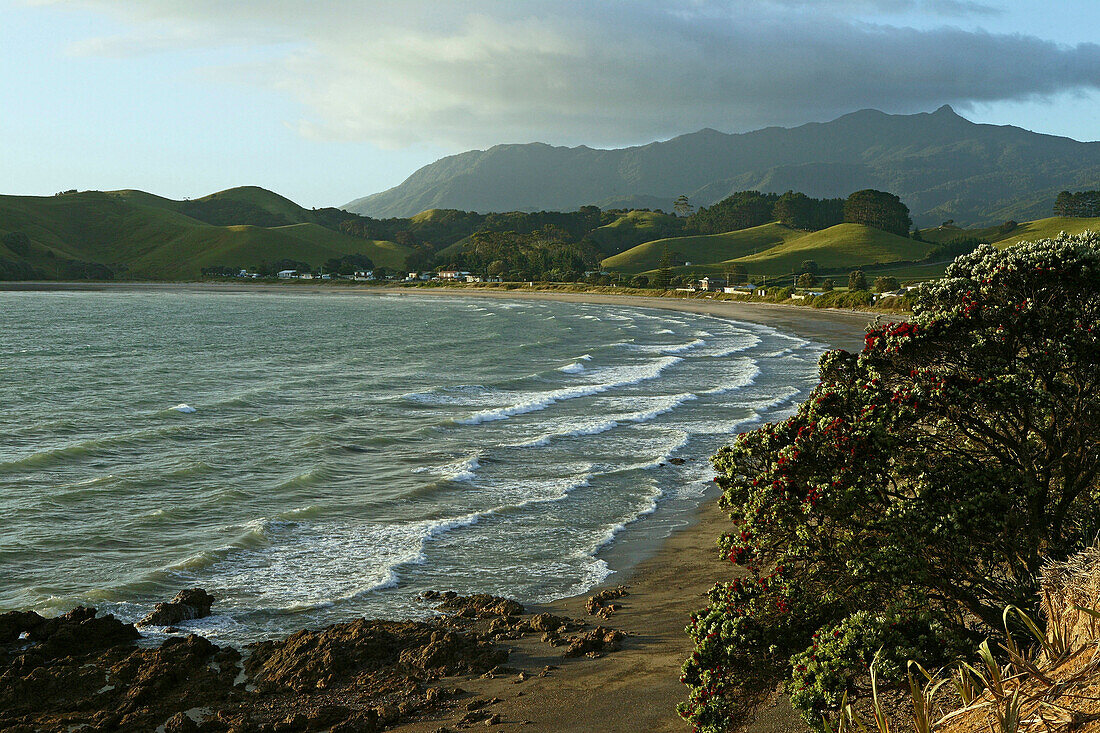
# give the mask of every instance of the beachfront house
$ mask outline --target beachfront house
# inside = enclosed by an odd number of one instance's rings
[[[713,278],[708,276],[698,280],[698,288],[703,291],[720,291],[727,285],[726,281],[718,278]]]
[[[479,283],[483,282],[483,278],[481,276],[473,275],[465,275],[465,282],[470,283]]]
[[[298,277],[298,270],[288,269],[286,270],[282,270],[277,273],[277,277],[281,279],[293,279]]]
[[[303,280],[312,280],[313,278],[312,273],[299,273],[297,278]]]
[[[373,271],[355,271],[352,276],[354,281],[369,281],[374,279]]]
[[[466,276],[470,275],[471,273],[467,271],[447,270],[443,270],[439,272],[439,277],[443,280],[459,281],[464,280]]]
[[[752,288],[743,286],[727,286],[722,288],[722,292],[726,294],[742,297],[746,297],[752,295]]]

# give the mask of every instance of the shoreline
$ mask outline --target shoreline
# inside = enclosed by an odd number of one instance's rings
[[[271,283],[249,284],[210,282],[97,282],[3,281],[0,285],[0,292],[132,292],[136,293],[253,294],[436,297],[478,297],[504,299],[544,300],[561,302],[650,308],[721,317],[767,326],[823,341],[836,348],[863,349],[863,326],[887,315],[865,311],[827,308],[818,309],[784,304],[589,292],[572,292],[541,290],[364,285],[280,284]]]
[[[603,582],[583,594],[527,608],[530,614],[548,613],[626,632],[621,649],[594,657],[563,658],[561,650],[526,635],[497,643],[510,650],[508,666],[529,675],[518,684],[516,674],[451,676],[446,681],[464,688],[451,705],[427,709],[410,721],[386,729],[416,733],[454,729],[473,700],[486,700],[499,721],[497,731],[685,731],[689,726],[676,715],[675,705],[686,697],[686,689],[679,681],[679,668],[693,648],[684,628],[691,613],[705,607],[707,591],[719,580],[729,577],[734,569],[717,555],[714,542],[729,525],[713,496],[704,500],[686,518],[688,523],[653,541]],[[60,283],[13,288],[5,282],[0,291],[151,292],[218,294],[321,294],[545,300],[670,310],[732,319],[771,327],[840,348],[857,349],[863,346],[863,326],[874,319],[874,314],[779,305],[594,293],[385,287],[336,288],[322,285],[223,285],[215,283]],[[773,693],[750,714],[745,730],[774,733],[803,730],[804,726],[781,694]],[[628,594],[614,601],[622,607],[607,620],[590,615],[584,605],[593,593],[623,584]],[[710,456],[691,456],[693,460],[707,461]]]

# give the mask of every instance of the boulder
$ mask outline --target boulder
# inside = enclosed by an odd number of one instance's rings
[[[217,600],[203,589],[195,588],[181,591],[168,603],[157,603],[153,611],[138,622],[136,626],[170,626],[188,620],[203,618],[209,616],[212,604]]]

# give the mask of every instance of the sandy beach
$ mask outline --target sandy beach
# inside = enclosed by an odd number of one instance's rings
[[[589,615],[584,607],[588,594],[529,609],[599,624],[628,633],[621,650],[597,657],[564,658],[560,650],[530,635],[506,643],[511,653],[508,664],[514,673],[446,679],[440,687],[462,690],[445,696],[450,701],[422,718],[396,726],[395,730],[423,733],[455,729],[472,701],[491,701],[485,706],[499,716],[494,731],[687,731],[674,709],[687,693],[679,681],[680,665],[691,652],[691,642],[683,630],[690,614],[706,605],[706,594],[715,582],[730,577],[736,570],[716,555],[715,540],[730,525],[713,500],[698,509],[692,523],[672,535],[631,568],[612,574],[605,587],[626,585],[628,594],[615,601],[622,607],[606,621]],[[855,349],[862,347],[864,328],[874,314],[764,304],[587,293],[505,290],[256,285],[124,283],[115,284],[3,283],[0,289],[26,291],[54,290],[136,292],[327,294],[374,296],[516,298],[659,308],[735,319],[770,326],[840,348]],[[772,733],[805,729],[781,694],[774,693],[744,720],[748,730]],[[708,456],[691,456],[692,461],[706,461]]]

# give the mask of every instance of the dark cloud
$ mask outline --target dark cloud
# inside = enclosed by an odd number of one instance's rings
[[[883,14],[916,12],[953,15],[993,14],[997,8],[967,0],[843,0],[839,2],[702,0],[472,1],[452,4],[414,0],[375,2],[280,0],[229,3],[200,0],[186,4],[156,0],[125,2],[88,0],[79,4],[107,9],[140,24],[133,37],[100,42],[109,47],[223,37],[232,43],[287,44],[280,61],[246,73],[303,101],[309,117],[297,123],[305,134],[332,139],[370,140],[393,146],[424,142],[455,146],[481,146],[503,141],[545,140],[556,143],[619,144],[653,139],[705,127],[733,130],[827,118],[865,106],[904,113],[941,105],[1026,99],[1100,87],[1100,45],[1067,46],[1025,35],[1005,35],[945,26],[919,29],[887,24]],[[852,20],[848,11],[858,7],[879,22]]]

